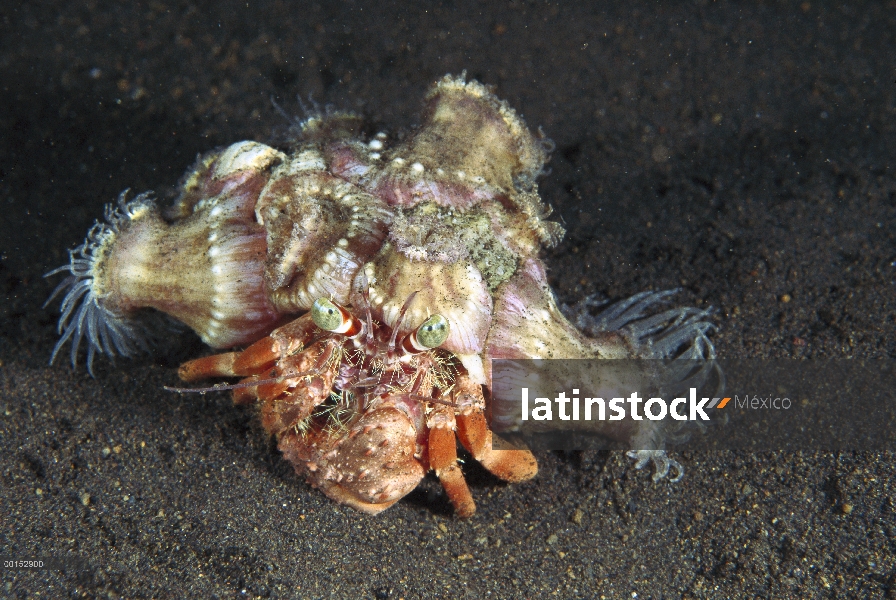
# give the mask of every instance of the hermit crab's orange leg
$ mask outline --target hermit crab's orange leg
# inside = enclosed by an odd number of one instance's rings
[[[269,335],[256,342],[241,352],[230,352],[196,359],[182,364],[179,370],[179,375],[182,380],[189,382],[207,378],[245,376],[258,374],[273,366],[279,358],[299,348],[310,340],[319,331],[313,321],[309,313],[275,330]]]
[[[178,372],[180,378],[184,381],[188,382],[215,377],[230,377],[246,375],[250,375],[239,383],[247,383],[259,378],[257,374],[273,366],[281,355],[278,341],[269,337],[265,337],[241,352],[232,352],[204,357],[187,362],[181,365]],[[233,399],[235,404],[240,405],[253,403],[257,396],[255,387],[233,389]]]
[[[182,380],[189,382],[207,378],[222,377],[248,376],[239,383],[246,384],[265,379],[263,374],[277,365],[284,357],[301,349],[320,332],[310,313],[275,330],[269,335],[256,342],[241,352],[230,352],[196,359],[182,364],[179,370],[179,375]],[[284,393],[292,383],[283,380],[256,387],[250,386],[233,388],[233,402],[238,405],[253,404],[258,398],[273,399]]]
[[[187,382],[191,382],[208,378],[217,377],[234,376],[233,367],[235,359],[239,356],[240,352],[229,352],[195,359],[184,363],[179,367],[178,374],[181,380]]]
[[[440,404],[434,404],[430,412],[427,416],[427,424],[429,431],[428,445],[430,466],[435,472],[459,516],[468,517],[475,513],[476,507],[471,493],[458,464],[457,449],[455,433],[455,421],[453,408]]]
[[[484,413],[484,399],[481,387],[464,374],[456,378],[453,396],[456,405],[457,437],[465,448],[471,453],[476,460],[492,473],[503,480],[514,483],[530,479],[537,474],[537,461],[530,451],[513,449],[503,450],[493,448],[493,433],[489,428]]]

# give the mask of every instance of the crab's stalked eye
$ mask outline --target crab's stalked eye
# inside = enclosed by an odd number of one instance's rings
[[[450,331],[449,323],[446,318],[437,314],[431,316],[425,321],[413,332],[404,339],[402,344],[405,351],[409,353],[418,353],[438,347],[445,342],[449,335]]]
[[[312,306],[311,311],[311,316],[314,323],[319,327],[324,330],[344,335],[350,338],[357,336],[363,331],[363,327],[362,322],[354,317],[348,310],[332,301],[322,297],[316,300]]]
[[[336,332],[346,326],[346,320],[340,307],[331,301],[325,298],[318,298],[314,303],[311,309],[312,319],[317,326],[327,331]]]
[[[436,314],[427,319],[424,323],[419,326],[416,332],[416,337],[418,344],[427,348],[436,348],[446,341],[449,335],[449,323],[443,316]]]

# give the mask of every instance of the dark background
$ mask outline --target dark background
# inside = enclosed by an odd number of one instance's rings
[[[718,307],[715,347],[723,358],[894,358],[896,354],[896,126],[896,3],[725,2],[649,3],[446,2],[441,4],[368,2],[219,2],[194,3],[47,2],[5,7],[0,14],[0,289],[4,297],[0,312],[0,552],[16,555],[81,555],[94,567],[85,573],[0,571],[0,597],[103,597],[542,597],[672,598],[683,597],[896,597],[896,453],[676,453],[688,471],[681,483],[653,482],[618,452],[543,452],[539,477],[522,485],[503,485],[470,460],[465,465],[480,512],[467,521],[457,520],[434,479],[379,517],[362,516],[310,489],[278,455],[249,410],[232,407],[226,394],[184,398],[160,389],[176,382],[175,364],[204,350],[191,335],[155,357],[99,364],[96,380],[62,360],[46,365],[55,340],[56,307],[41,308],[55,282],[40,276],[61,263],[120,190],[155,190],[163,199],[198,153],[243,139],[275,142],[287,124],[269,99],[300,115],[297,98],[361,112],[384,131],[399,132],[413,125],[427,85],[446,73],[462,72],[487,84],[557,143],[541,192],[569,229],[564,242],[545,257],[558,298],[569,303],[595,293],[616,299],[647,289],[684,288],[679,302]]]

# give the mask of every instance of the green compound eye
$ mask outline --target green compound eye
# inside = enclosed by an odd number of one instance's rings
[[[438,347],[445,342],[449,335],[449,322],[442,316],[437,314],[430,317],[420,325],[416,331],[416,337],[418,344],[430,349]]]
[[[311,309],[311,314],[313,322],[322,329],[328,331],[335,331],[343,326],[344,321],[342,313],[338,306],[326,298],[319,298],[314,303]]]

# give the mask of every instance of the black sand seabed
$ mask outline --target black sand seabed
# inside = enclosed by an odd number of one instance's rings
[[[361,112],[393,133],[413,124],[426,86],[446,73],[466,73],[488,84],[557,143],[541,192],[570,230],[562,244],[545,256],[555,291],[567,303],[595,293],[618,299],[646,289],[685,288],[679,302],[719,308],[715,346],[723,357],[841,357],[893,359],[896,354],[896,126],[896,2],[836,6],[814,2],[657,4],[638,2],[602,9],[578,3],[242,3],[206,4],[62,2],[7,7],[0,18],[0,132],[0,287],[0,361],[0,551],[6,555],[82,555],[93,568],[81,573],[0,570],[0,597],[604,597],[896,597],[896,470],[893,453],[678,453],[688,472],[678,484],[654,483],[618,452],[539,453],[540,476],[523,485],[505,485],[471,462],[465,466],[480,510],[471,520],[458,521],[433,478],[389,511],[373,519],[331,502],[291,473],[248,410],[232,407],[225,393],[185,399],[160,389],[176,382],[175,365],[205,350],[189,335],[161,357],[99,365],[96,380],[66,364],[46,365],[56,337],[54,307],[40,308],[53,285],[40,275],[62,263],[109,201],[125,188],[166,193],[200,152],[243,139],[268,140],[285,125],[269,98],[300,114],[296,96]]]

